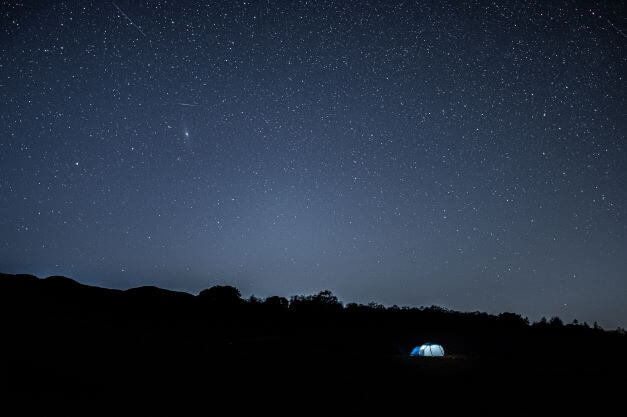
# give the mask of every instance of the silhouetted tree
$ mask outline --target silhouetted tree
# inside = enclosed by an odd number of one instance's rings
[[[528,325],[529,323],[528,319],[523,317],[518,314],[505,312],[506,313],[500,313],[498,317],[502,325],[516,327],[520,327]]]
[[[272,296],[265,299],[264,304],[265,305],[271,308],[276,309],[287,309],[289,305],[289,301],[286,298],[278,296]]]
[[[290,309],[299,310],[305,310],[310,311],[317,310],[320,312],[325,312],[342,310],[343,306],[336,296],[332,294],[332,292],[328,290],[324,290],[317,294],[308,296],[293,296],[290,301]]]
[[[253,295],[251,295],[247,301],[250,305],[259,305],[263,304],[264,301],[260,298]]]
[[[563,325],[563,324],[562,320],[558,317],[554,317],[550,319],[549,324],[550,326],[555,327],[562,327]]]
[[[329,306],[334,307],[342,307],[341,303],[336,296],[332,294],[332,292],[328,290],[324,290],[317,294],[312,297],[313,301],[321,305]]]
[[[242,303],[241,294],[237,288],[230,286],[215,286],[201,291],[198,296],[200,300],[209,304],[222,307],[232,306],[236,306]]]

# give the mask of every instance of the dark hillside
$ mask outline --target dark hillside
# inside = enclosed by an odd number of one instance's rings
[[[408,400],[417,390],[430,395],[431,405],[442,410],[470,407],[467,401],[438,403],[443,391],[434,388],[445,386],[447,395],[451,392],[485,410],[514,401],[524,415],[548,401],[551,406],[581,411],[581,407],[614,404],[612,382],[626,375],[627,335],[582,325],[564,325],[557,319],[531,324],[517,314],[462,313],[438,308],[385,308],[377,304],[344,306],[328,290],[312,296],[298,296],[289,300],[279,297],[242,299],[234,287],[212,287],[197,296],[146,286],[123,291],[87,286],[62,276],[39,279],[30,275],[0,275],[0,305],[2,336],[3,393],[42,397],[52,396],[134,398],[157,393],[204,396],[212,395],[215,401],[227,395],[259,395],[279,401],[286,398],[349,397],[355,393],[376,393],[372,401],[393,394]],[[425,342],[442,343],[448,355],[444,358],[409,358],[410,349]],[[587,403],[573,403],[571,397],[585,386]]]

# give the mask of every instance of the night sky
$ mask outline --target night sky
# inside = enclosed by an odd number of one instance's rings
[[[308,294],[329,288],[345,302],[375,301],[388,305],[438,305],[459,310],[520,313],[534,320],[555,315],[610,327],[627,326],[627,88],[627,12],[623,1],[203,1],[2,1],[0,9],[0,272],[63,275],[89,284],[119,288],[150,285],[193,292],[218,284],[236,285],[245,296]]]

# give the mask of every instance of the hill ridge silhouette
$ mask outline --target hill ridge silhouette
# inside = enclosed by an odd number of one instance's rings
[[[439,307],[385,307],[379,304],[343,304],[329,290],[306,296],[255,298],[243,299],[236,287],[216,285],[195,295],[148,285],[124,290],[90,286],[60,275],[41,279],[27,274],[0,274],[0,315],[5,343],[0,346],[0,354],[4,361],[3,387],[6,392],[90,395],[103,391],[114,397],[138,390],[144,392],[179,391],[190,392],[209,387],[217,392],[236,392],[243,382],[266,393],[276,387],[296,395],[303,394],[298,387],[325,389],[329,393],[410,390],[420,379],[448,385],[469,395],[482,384],[507,396],[531,381],[576,391],[590,380],[610,381],[626,373],[627,334],[584,324],[565,324],[558,318],[531,323],[520,315],[507,312],[496,315],[478,312],[460,312]],[[448,356],[439,361],[422,361],[408,357],[412,348],[426,342],[442,344]],[[593,357],[582,356],[582,346],[595,346]],[[429,395],[440,395],[428,388]]]
[[[28,284],[33,285],[37,282],[45,283],[47,290],[78,289],[88,289],[92,291],[99,291],[118,294],[123,294],[146,297],[186,297],[190,300],[202,298],[202,293],[213,289],[224,288],[234,289],[243,303],[258,303],[267,301],[271,303],[277,299],[282,299],[287,301],[286,307],[295,307],[313,301],[319,301],[319,306],[328,305],[345,309],[365,309],[377,311],[389,310],[394,311],[401,310],[405,311],[409,310],[413,311],[436,310],[453,314],[466,314],[484,316],[495,318],[508,318],[513,321],[521,320],[530,325],[549,323],[563,325],[563,321],[557,316],[550,318],[542,318],[534,323],[529,322],[527,318],[518,313],[506,311],[499,313],[488,313],[477,310],[473,311],[460,311],[435,305],[427,306],[399,306],[395,305],[387,307],[374,301],[367,304],[349,303],[344,304],[328,290],[323,290],[316,294],[308,295],[295,295],[288,298],[281,296],[269,296],[264,299],[252,296],[248,299],[243,299],[236,287],[228,285],[217,285],[200,291],[198,295],[186,291],[172,290],[152,285],[145,285],[123,289],[116,289],[86,284],[65,276],[55,275],[41,278],[35,275],[27,274],[9,274],[0,272],[0,289],[10,291],[16,289],[11,287],[12,283],[7,281],[14,280],[18,287]],[[574,320],[574,325],[588,327],[588,323]],[[614,331],[594,324],[596,330]],[[329,300],[322,300],[321,297],[327,297]],[[47,287],[54,284],[57,288]],[[619,333],[623,329],[618,328]]]

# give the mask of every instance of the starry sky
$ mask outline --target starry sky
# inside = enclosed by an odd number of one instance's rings
[[[518,312],[532,319],[557,315],[610,327],[627,326],[627,173],[626,126],[627,12],[623,1],[220,1],[84,1],[2,1],[0,7],[0,271],[11,273],[63,274],[89,284],[120,288],[149,285],[193,292],[218,284],[236,285],[245,296],[308,294],[329,288],[345,302],[369,302],[415,306],[435,304],[464,311]]]

